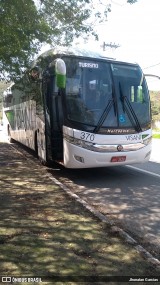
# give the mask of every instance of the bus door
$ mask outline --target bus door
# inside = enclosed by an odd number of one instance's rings
[[[45,115],[46,127],[46,137],[47,151],[47,155],[48,159],[62,161],[63,159],[63,135],[62,131],[63,123],[63,118],[62,97],[62,92],[61,88],[58,88],[56,81],[55,70],[53,74],[53,69],[49,69],[49,75],[47,79],[44,83],[44,89],[45,111],[46,117]]]

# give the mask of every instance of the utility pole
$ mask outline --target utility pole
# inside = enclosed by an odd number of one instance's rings
[[[115,43],[109,42],[111,43],[106,43],[104,41],[102,46],[101,46],[103,49],[104,52],[106,49],[106,47],[111,47],[109,48],[115,49],[119,47],[120,47],[120,45]]]

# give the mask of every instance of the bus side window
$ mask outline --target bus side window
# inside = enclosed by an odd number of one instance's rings
[[[67,78],[66,83],[66,93],[74,95],[78,95],[79,97],[80,93],[79,95],[80,91],[80,80],[77,76],[76,78]]]

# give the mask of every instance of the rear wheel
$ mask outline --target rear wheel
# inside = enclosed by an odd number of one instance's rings
[[[36,157],[38,157],[38,148],[37,135],[37,130],[35,133],[34,146]]]
[[[14,143],[14,140],[11,136],[10,126],[8,126],[8,140],[10,143]]]
[[[41,164],[45,166],[49,166],[50,165],[48,161],[46,161],[42,158],[39,156],[38,149],[38,135],[36,130],[35,134],[34,145],[35,154],[36,156],[39,160]]]

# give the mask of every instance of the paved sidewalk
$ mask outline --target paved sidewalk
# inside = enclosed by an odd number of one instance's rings
[[[160,163],[160,139],[152,139],[152,151],[150,161],[157,162],[155,163]]]
[[[6,135],[3,130],[3,126],[0,126],[0,142],[7,142],[8,140],[7,136]]]
[[[37,161],[31,160],[17,151],[12,145],[4,142],[1,136],[0,151],[0,257],[0,275],[9,276],[46,276],[46,278],[51,275],[62,276],[68,276],[68,283],[70,278],[73,277],[82,281],[80,284],[93,284],[93,278],[98,278],[99,284],[101,284],[101,276],[155,276],[160,274],[160,270],[146,259],[143,258],[133,245],[127,243],[122,239],[118,237],[116,232],[112,232],[109,226],[101,222],[80,204],[66,194],[63,189],[48,178],[47,172]],[[124,282],[114,282],[111,284],[124,284]],[[86,280],[88,275],[91,279]],[[58,284],[68,284],[64,282]],[[74,282],[69,284],[78,284]]]

